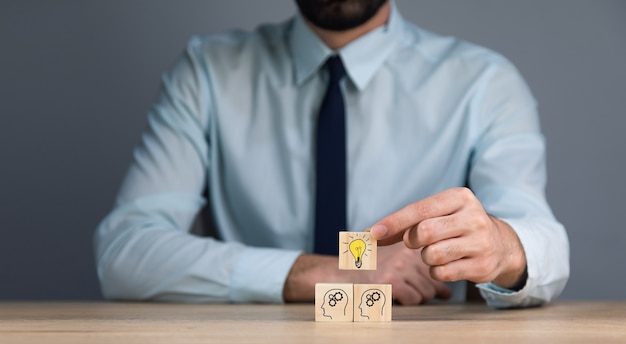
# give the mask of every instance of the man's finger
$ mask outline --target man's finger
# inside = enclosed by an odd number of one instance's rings
[[[410,228],[404,232],[403,240],[408,248],[415,249],[430,245],[443,240],[459,237],[465,233],[467,224],[467,220],[458,213],[456,214],[423,220],[416,226]]]
[[[377,240],[377,245],[380,246],[388,246],[403,241],[403,233],[399,233],[395,236],[389,237],[381,240]],[[371,227],[369,227],[364,230],[364,232],[371,232]]]
[[[430,268],[430,274],[433,279],[444,282],[452,282],[462,280],[468,280],[477,283],[484,283],[492,281],[495,278],[494,273],[493,264],[490,264],[487,259],[471,258],[464,258],[448,263],[449,264],[435,266]]]
[[[377,243],[378,246],[385,246],[394,244],[403,241],[403,232],[400,232],[393,236],[387,237],[388,238],[378,240]]]
[[[464,206],[467,196],[472,193],[466,188],[455,188],[446,190],[424,199],[411,204],[377,222],[370,230],[374,238],[378,240],[393,238],[400,242],[402,236],[398,237],[398,233],[402,233],[407,229],[416,225],[421,221],[430,218],[448,215],[453,213]]]
[[[440,282],[435,284],[436,292],[436,298],[444,300],[446,300],[452,297],[452,290],[447,284]]]

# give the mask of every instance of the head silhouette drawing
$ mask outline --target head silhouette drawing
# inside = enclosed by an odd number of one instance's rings
[[[324,301],[321,307],[323,312],[323,316],[328,318],[333,319],[334,316],[338,317],[342,317],[346,316],[346,312],[347,306],[349,302],[348,295],[344,290],[335,288],[337,289],[331,289],[326,292],[324,296]]]
[[[386,297],[382,290],[378,289],[367,289],[361,296],[361,300],[359,305],[360,315],[369,319],[369,314],[374,314],[374,312],[379,312],[381,316],[383,316],[384,306],[386,302]]]

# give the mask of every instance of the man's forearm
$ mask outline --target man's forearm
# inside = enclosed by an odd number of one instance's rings
[[[338,269],[338,258],[330,256],[303,254],[295,262],[287,278],[283,291],[283,297],[286,302],[304,302],[313,301],[315,296],[315,284],[318,282],[339,282]]]

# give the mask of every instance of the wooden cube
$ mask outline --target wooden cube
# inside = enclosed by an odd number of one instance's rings
[[[392,288],[391,284],[354,284],[354,322],[374,322],[391,321],[392,317]]]
[[[315,286],[315,321],[330,321],[353,322],[353,284],[347,283],[317,283]]]
[[[373,239],[369,232],[348,232],[344,231],[339,233],[339,269],[344,270],[376,270],[377,264],[377,241]]]

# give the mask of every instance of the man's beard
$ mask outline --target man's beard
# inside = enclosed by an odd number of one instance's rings
[[[295,0],[298,6],[302,15],[309,21],[316,26],[323,29],[334,31],[341,31],[351,29],[359,26],[363,24],[373,17],[387,0]]]

